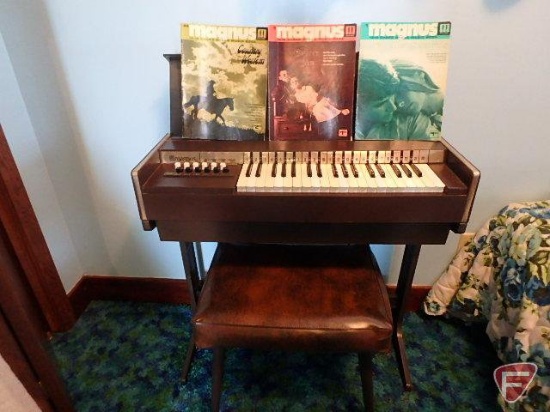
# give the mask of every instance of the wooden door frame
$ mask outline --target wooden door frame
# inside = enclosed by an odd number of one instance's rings
[[[73,309],[65,291],[34,211],[0,123],[0,194],[0,224],[6,233],[8,240],[21,268],[21,275],[29,286],[38,307],[45,321],[44,329],[50,332],[61,332],[69,330],[74,324],[76,319]]]

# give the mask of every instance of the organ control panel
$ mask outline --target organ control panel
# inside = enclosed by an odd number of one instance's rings
[[[244,222],[281,220],[290,222],[313,221],[319,216],[319,223],[336,223],[342,219],[342,211],[348,211],[346,218],[350,221],[429,223],[446,222],[458,231],[463,230],[468,219],[480,173],[446,141],[427,142],[390,141],[248,142],[207,141],[188,140],[168,134],[133,171],[134,186],[144,227],[153,228],[159,220],[218,219],[213,215],[205,216],[209,211],[215,214],[210,203],[225,203],[219,211],[223,218],[233,215],[236,221]],[[204,197],[201,205],[186,214],[182,211],[199,200]],[[337,208],[328,220],[324,221],[329,206]],[[285,210],[289,213],[286,217],[281,215]],[[357,216],[348,213],[357,211]]]

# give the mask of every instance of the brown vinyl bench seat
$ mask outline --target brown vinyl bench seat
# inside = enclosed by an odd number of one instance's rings
[[[324,352],[356,352],[358,356],[365,410],[374,410],[372,371],[372,356],[379,352],[390,352],[392,345],[392,316],[386,287],[369,246],[244,245],[219,244],[203,287],[193,320],[194,328],[194,343],[197,348],[214,348],[212,396],[212,411],[218,411],[221,399],[225,347]]]
[[[361,351],[376,352],[391,350],[392,328],[392,316],[385,285],[368,246],[308,246],[286,245],[242,245],[220,244],[214,258],[203,289],[194,319],[196,344],[198,348],[223,347],[241,347],[316,351],[357,352]]]

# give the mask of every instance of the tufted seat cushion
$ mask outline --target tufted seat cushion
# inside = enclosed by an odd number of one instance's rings
[[[241,347],[314,351],[353,352],[386,352],[391,349],[392,327],[392,317],[387,292],[375,260],[367,246],[242,245],[220,244],[213,259],[194,317],[195,341],[198,348],[224,347]]]

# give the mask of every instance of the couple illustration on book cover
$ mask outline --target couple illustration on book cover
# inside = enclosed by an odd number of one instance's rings
[[[284,117],[288,120],[293,121],[302,121],[305,132],[310,132],[316,127],[319,136],[327,139],[334,138],[335,134],[334,132],[338,127],[337,117],[340,115],[347,116],[352,112],[347,108],[339,108],[327,97],[322,94],[322,85],[318,84],[305,84],[298,75],[284,69],[279,71],[277,83],[271,91],[271,98],[273,103],[273,109],[275,117]]]

